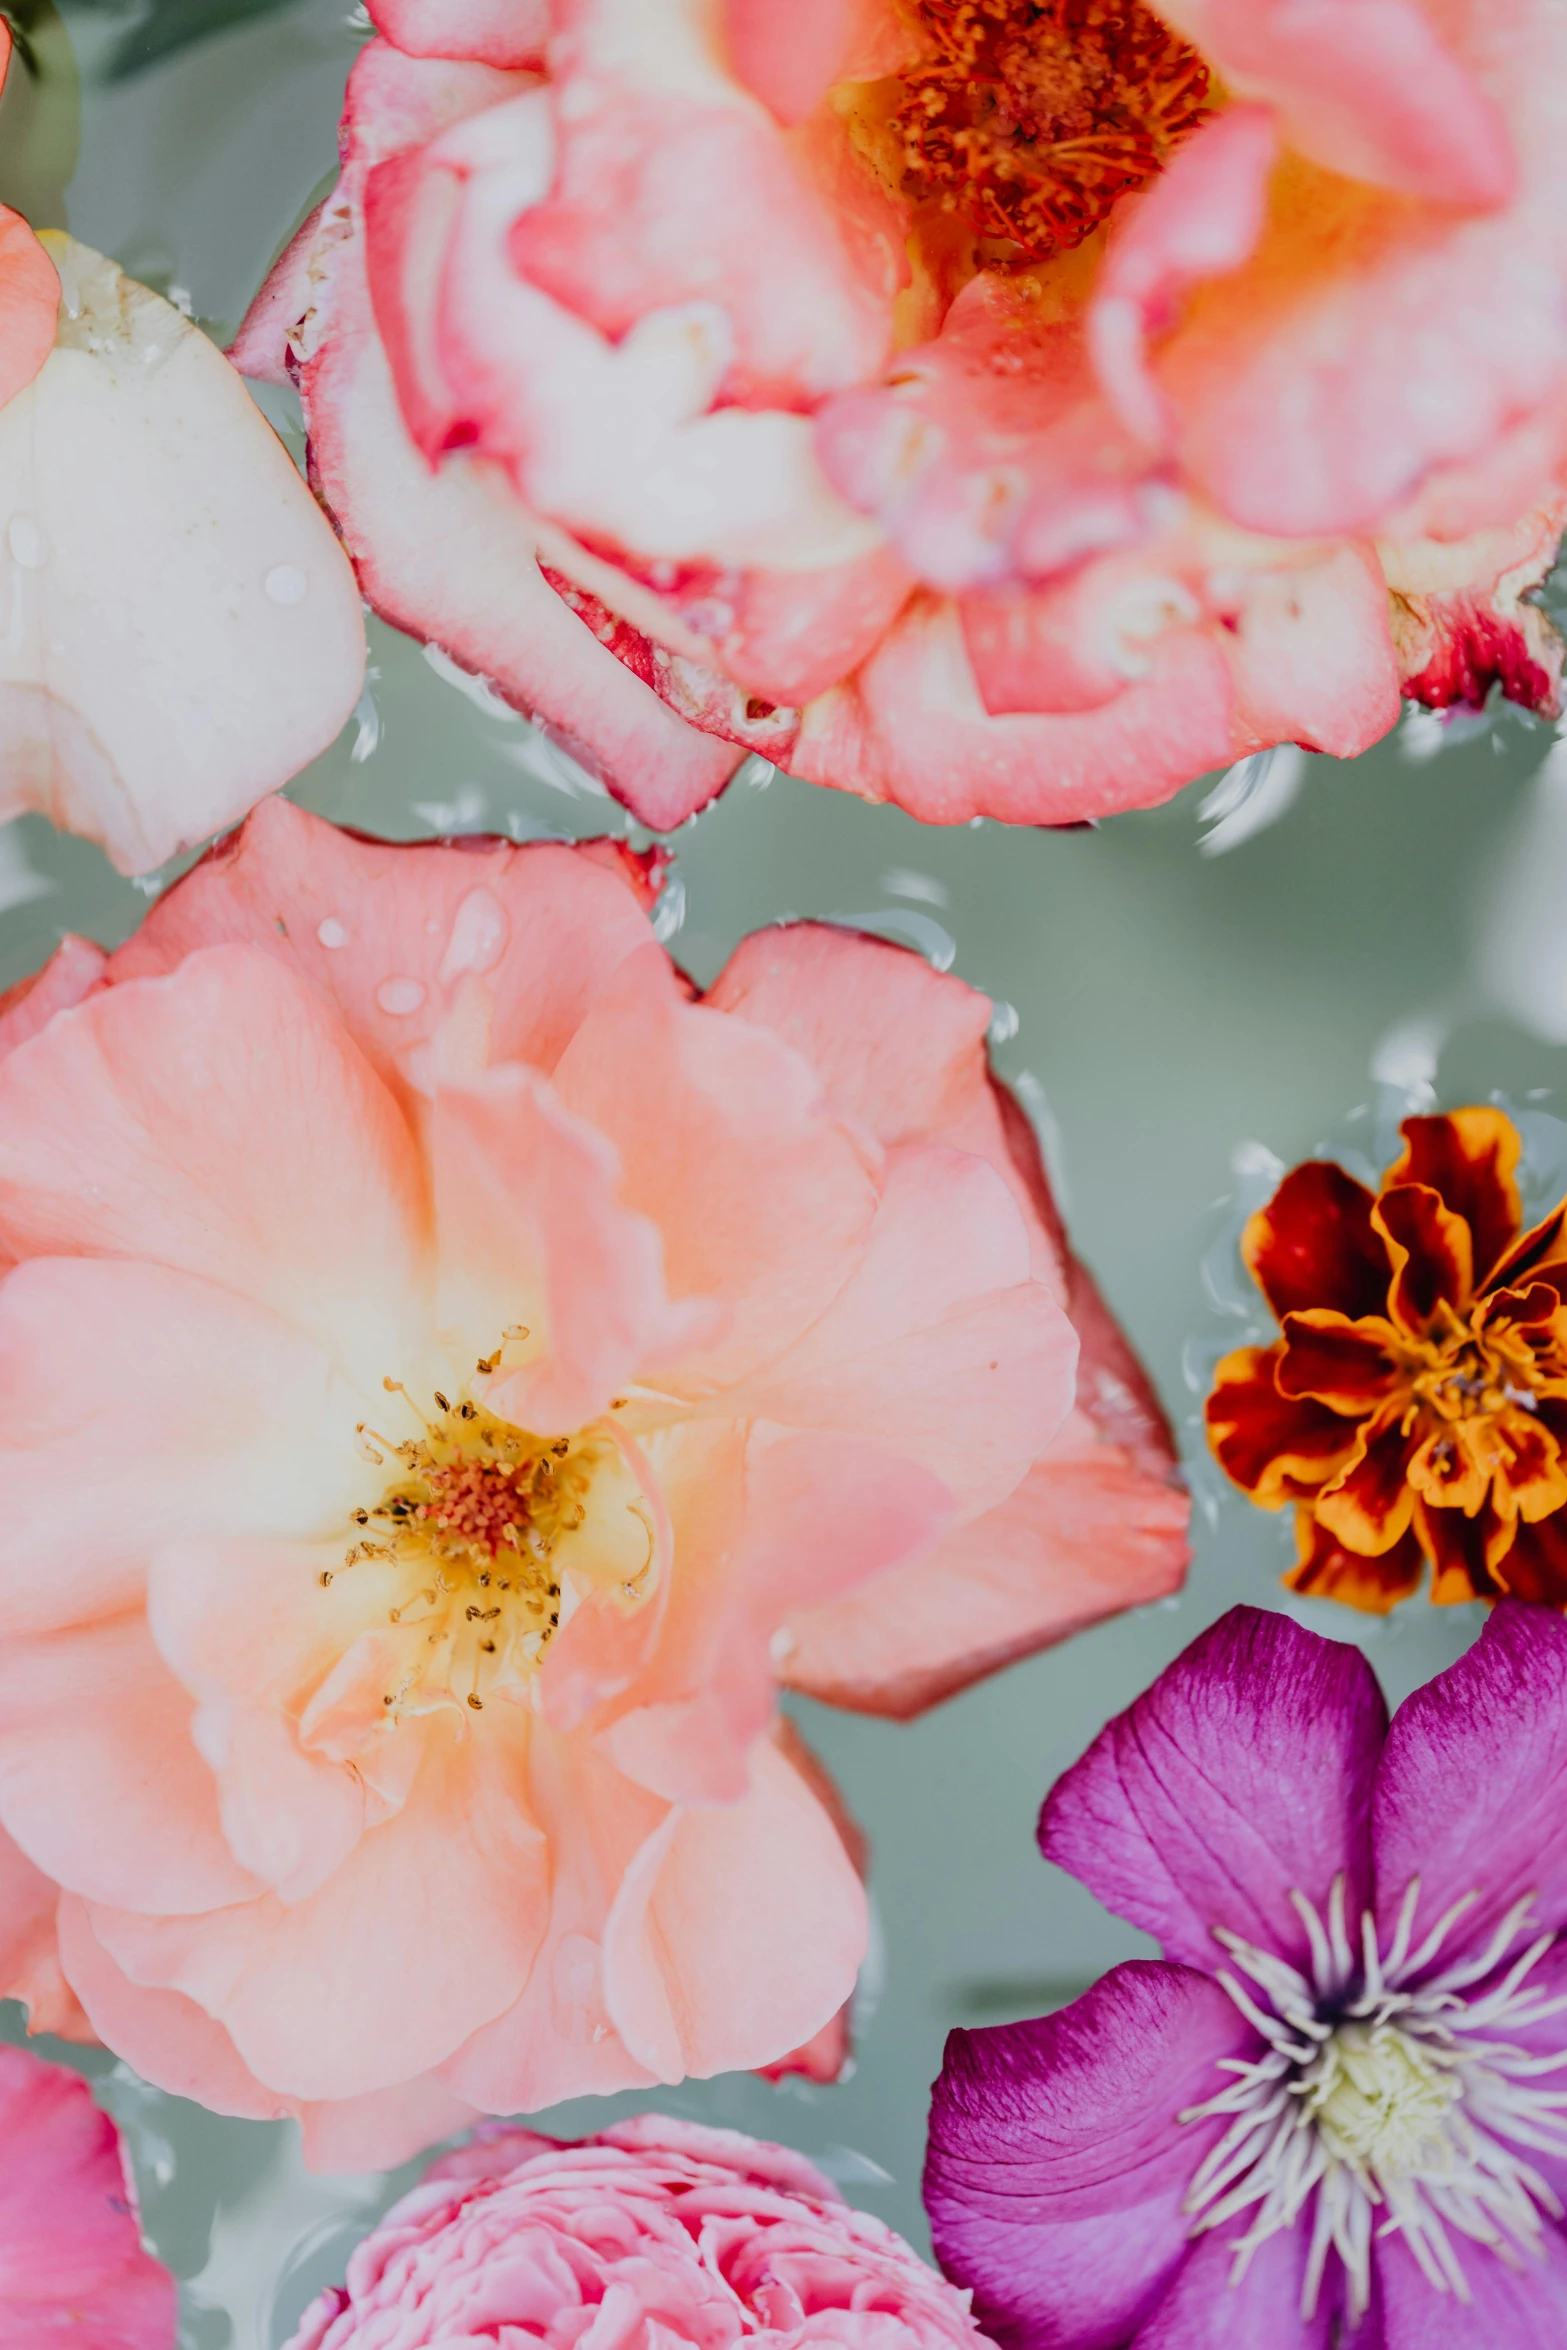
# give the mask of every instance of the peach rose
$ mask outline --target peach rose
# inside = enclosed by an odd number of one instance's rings
[[[121,872],[142,874],[242,817],[262,796],[286,783],[334,739],[362,691],[366,641],[353,571],[287,453],[224,357],[180,311],[62,233],[37,238],[19,215],[0,207],[0,823],[30,809],[102,843]],[[0,84],[4,81],[11,34],[0,17]]]
[[[1402,689],[1438,707],[1503,691],[1554,715],[1562,647],[1525,594],[1550,565],[1567,507],[1567,165],[1558,131],[1567,31],[1541,0],[1022,0],[373,0],[380,29],[350,78],[340,186],[276,264],[233,353],[247,373],[300,383],[318,480],[375,604],[532,712],[650,824],[671,826],[720,790],[745,750],[939,823],[983,815],[1052,824],[1159,801],[1198,773],[1283,740],[1351,756],[1394,723]]]
[[[142,2245],[133,2186],[113,2122],[94,2103],[86,2082],[73,2072],[9,2045],[0,2047],[0,2343],[21,2350],[68,2342],[74,2350],[174,2350],[177,2319],[175,2279]]]
[[[757,2336],[773,2350],[832,2344],[839,2350],[988,2350],[967,2301],[879,2219],[847,2207],[833,2185],[800,2154],[737,2134],[649,2113],[571,2145],[519,2130],[500,2131],[434,2167],[353,2254],[345,2288],[327,2290],[307,2312],[288,2350],[429,2350],[458,2340],[475,2350],[527,2340],[557,2350],[610,2339],[630,2350],[731,2350]]]
[[[78,1999],[91,2029],[153,2082],[227,2112],[302,2115],[312,2161],[382,2166],[481,2112],[774,2062],[827,2030],[852,1988],[867,1931],[863,1889],[818,1774],[777,1729],[776,1681],[863,1710],[907,1715],[995,1666],[1180,1580],[1186,1520],[1158,1407],[1060,1235],[1029,1131],[986,1070],[986,999],[886,944],[809,924],[753,936],[699,999],[651,935],[647,863],[620,846],[378,845],[272,801],[165,897],[115,956],[73,940],[0,1018],[0,1376],[6,1393],[0,1819],[28,1885],[57,1887],[57,1960],[37,1894],[0,1991]]]

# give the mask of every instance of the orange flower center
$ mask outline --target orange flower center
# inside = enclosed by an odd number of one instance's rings
[[[901,148],[903,192],[918,205],[955,215],[981,238],[1001,240],[1012,249],[993,258],[1033,262],[1077,246],[1104,219],[1120,196],[1148,178],[1210,106],[1210,80],[1205,61],[1138,0],[908,0],[928,57],[905,73],[890,127]]]
[[[1431,1476],[1417,1478],[1433,1500],[1444,1498],[1443,1490],[1471,1472],[1508,1474],[1515,1450],[1505,1439],[1506,1422],[1536,1411],[1540,1358],[1516,1324],[1480,1325],[1478,1312],[1466,1320],[1450,1307],[1443,1308],[1449,1327],[1410,1344],[1407,1355],[1410,1407],[1406,1428],[1419,1423],[1427,1436]]]
[[[433,1417],[422,1412],[398,1381],[387,1378],[387,1391],[404,1396],[423,1433],[399,1442],[361,1425],[359,1441],[368,1459],[400,1465],[378,1503],[352,1512],[357,1533],[340,1568],[321,1573],[323,1587],[349,1569],[372,1565],[389,1574],[396,1596],[384,1612],[387,1625],[422,1635],[383,1705],[394,1717],[439,1690],[461,1694],[468,1708],[482,1713],[489,1688],[502,1679],[519,1688],[531,1681],[561,1623],[566,1573],[575,1565],[579,1582],[612,1582],[622,1605],[636,1606],[646,1594],[655,1549],[651,1522],[607,1428],[547,1440],[515,1426],[467,1395],[455,1400],[436,1390]],[[632,1525],[629,1557],[623,1525],[605,1543],[602,1527],[584,1537],[596,1497]],[[492,1371],[499,1356],[477,1366]]]

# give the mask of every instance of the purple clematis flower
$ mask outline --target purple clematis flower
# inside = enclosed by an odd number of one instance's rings
[[[1555,2350],[1567,2336],[1567,1627],[1555,1612],[1504,1601],[1472,1650],[1389,1717],[1360,1651],[1316,1637],[1276,1614],[1239,1607],[1197,1640],[1056,1784],[1040,1820],[1041,1849],[1163,1945],[1165,1960],[1119,1965],[1069,2008],[1039,2021],[951,2035],[934,2101],[925,2192],[939,2256],[1005,2350]]]

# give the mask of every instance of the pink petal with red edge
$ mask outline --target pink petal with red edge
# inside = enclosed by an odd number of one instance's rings
[[[366,594],[386,618],[446,650],[462,667],[485,678],[654,828],[672,829],[722,790],[744,753],[688,726],[606,649],[551,590],[538,571],[539,526],[498,475],[458,453],[432,473],[409,437],[370,310],[360,246],[350,223],[348,237],[331,252],[318,292],[331,326],[302,371],[302,388],[318,485],[342,531]]]
[[[0,1651],[0,1819],[28,1857],[58,1883],[94,1901],[175,1913],[209,1912],[257,1893],[257,1880],[237,1862],[222,1836],[214,1780],[192,1741],[190,1701],[158,1657],[143,1619],[137,1615],[40,1638],[15,1640]]]
[[[1357,1917],[1371,1893],[1370,1802],[1387,1716],[1376,1678],[1358,1650],[1308,1633],[1281,1616],[1243,1607],[1232,1610],[1188,1648],[1127,1711],[1110,1722],[1083,1758],[1056,1783],[1041,1813],[1040,1840],[1045,1856],[1076,1875],[1107,1905],[1153,1935],[1171,1957],[1214,1971],[1222,1958],[1213,1931],[1220,1927],[1307,1967],[1310,1947],[1291,1893],[1325,1906],[1335,1879],[1344,1875],[1348,1916]]]
[[[297,356],[294,339],[311,306],[317,247],[328,233],[325,200],[310,213],[275,260],[227,353],[231,364],[245,377],[286,389],[293,381],[290,369]]]
[[[503,70],[541,66],[550,30],[549,0],[375,0],[371,13],[379,32],[409,56],[478,61]]]
[[[436,1316],[449,1345],[475,1360],[492,1358],[510,1325],[529,1325],[527,1346],[508,1351],[507,1366],[483,1388],[484,1399],[502,1418],[545,1435],[568,1434],[603,1415],[642,1361],[672,1352],[711,1318],[701,1308],[678,1315],[664,1293],[660,1237],[655,1225],[619,1204],[620,1164],[614,1151],[594,1129],[564,1109],[546,1082],[514,1063],[485,1072],[465,1086],[443,1086],[437,1096],[433,1140],[440,1282]]]
[[[1218,1986],[1182,1967],[1135,1961],[1115,1968],[1073,2005],[1041,2020],[951,2034],[934,2095],[924,2193],[938,2256],[952,2281],[973,2290],[978,2321],[1001,2342],[1053,2350],[1126,2343],[1191,2255],[1183,2201],[1192,2173],[1220,2132],[1214,2123],[1183,2125],[1176,2115],[1217,2091],[1220,2061],[1246,2051],[1253,2037]]]
[[[53,347],[60,294],[58,272],[21,215],[0,204],[0,408],[35,378]]]
[[[1535,1891],[1541,1928],[1560,1929],[1567,1921],[1567,1629],[1557,1611],[1503,1599],[1488,1617],[1478,1641],[1453,1666],[1405,1699],[1394,1718],[1376,1783],[1373,1822],[1381,1929],[1390,1938],[1407,1885],[1420,1878],[1419,1930],[1428,1930],[1453,1903],[1478,1890],[1482,1897],[1462,1930],[1477,1945],[1516,1899]]]
[[[1282,0],[1170,0],[1159,11],[1203,52],[1231,92],[1278,107],[1289,145],[1335,172],[1445,204],[1489,208],[1506,204],[1517,185],[1513,151],[1502,112],[1462,53],[1471,44],[1445,39],[1418,0],[1316,0],[1307,8]],[[1467,29],[1468,7],[1443,12]]]
[[[779,1671],[788,1686],[835,1705],[906,1720],[993,1672],[1126,1608],[1145,1605],[1180,1586],[1186,1566],[1188,1503],[1184,1494],[1149,1473],[1126,1449],[1104,1442],[1084,1413],[1077,1410],[1008,1500],[946,1536],[926,1560],[886,1574],[860,1590],[790,1614]]]
[[[1187,780],[1229,759],[1232,739],[1233,691],[1223,653],[1195,628],[1178,627],[1161,634],[1147,658],[1146,671],[1097,708],[991,713],[984,703],[954,604],[916,597],[855,677],[806,708],[790,763],[795,774],[878,801],[893,801],[924,822],[958,823],[983,814],[1005,821],[1065,823],[1158,803]]]
[[[1251,253],[1262,231],[1267,183],[1279,153],[1278,123],[1268,108],[1241,105],[1219,112],[1195,131],[1145,193],[1109,247],[1088,314],[1087,339],[1098,379],[1127,432],[1152,450],[1164,450],[1173,438],[1174,418],[1148,365],[1147,340],[1170,322],[1177,300],[1192,284],[1235,267]]]
[[[409,1360],[424,1290],[427,1206],[412,1137],[392,1101],[319,996],[268,957],[242,947],[193,953],[169,979],[107,988],[66,1013],[0,1065],[0,1245],[17,1254],[61,1253],[142,1257],[242,1292],[313,1338],[369,1393],[390,1367]]]
[[[24,1262],[0,1284],[0,1472],[7,1498],[7,1541],[0,1553],[0,1606],[12,1638],[140,1606],[153,1546],[221,1526],[226,1532],[306,1536],[341,1523],[364,1478],[353,1451],[353,1430],[368,1404],[335,1377],[325,1357],[294,1328],[217,1284],[135,1261],[61,1258]]]
[[[668,2081],[766,2065],[798,2044],[838,2013],[852,1989],[868,1940],[868,1916],[863,1885],[828,1813],[793,1765],[765,1741],[752,1752],[750,1792],[736,1804],[671,1812],[622,1877],[605,1934],[604,1977],[608,2015],[632,2054],[657,2080]]]
[[[428,1740],[419,1777],[402,1811],[365,1835],[320,1891],[288,1907],[271,1894],[195,1919],[143,1916],[101,1905],[92,1910],[93,1933],[134,1982],[182,1992],[224,2025],[247,2069],[291,2098],[318,2102],[387,2088],[440,2063],[479,2025],[507,2008],[523,1988],[548,1915],[548,1863],[540,1831],[521,1806],[526,1728],[520,1724],[502,1738],[499,1722],[485,1739],[460,1744],[452,1728]]]
[[[878,1204],[865,1148],[832,1116],[807,1062],[763,1028],[683,1001],[664,954],[650,947],[603,990],[556,1066],[555,1085],[562,1101],[615,1145],[622,1159],[622,1203],[654,1222],[663,1237],[666,1287],[675,1299],[716,1299],[729,1311],[727,1333],[704,1347],[685,1347],[664,1371],[682,1393],[731,1384],[791,1343],[828,1305],[860,1260]]]
[[[548,1076],[600,990],[628,955],[649,948],[648,889],[635,861],[623,862],[611,845],[399,844],[357,838],[280,799],[273,799],[156,904],[135,936],[111,958],[114,980],[172,973],[203,946],[229,941],[260,950],[327,999],[373,1069],[409,1107],[435,1090],[435,1044],[466,1023],[480,1061],[527,1061]]]
[[[750,1447],[744,1470],[743,1518],[721,1556],[709,1559],[706,1579],[688,1572],[699,1563],[678,1551],[681,1572],[655,1658],[630,1689],[600,1743],[627,1775],[678,1803],[735,1802],[746,1794],[751,1749],[773,1719],[776,1703],[772,1639],[786,1614],[898,1570],[936,1544],[952,1516],[952,1497],[941,1481],[909,1457],[825,1431]]]
[[[114,2124],[94,2105],[89,2087],[79,2076],[14,2047],[0,2048],[0,2139],[7,2152],[0,2178],[0,2342],[9,2350],[35,2350],[42,2342],[67,2339],[81,2350],[172,2350],[178,2323],[175,2279],[143,2247],[127,2164]]]

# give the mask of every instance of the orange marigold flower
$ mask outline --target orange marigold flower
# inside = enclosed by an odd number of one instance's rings
[[[1330,1160],[1295,1167],[1245,1229],[1241,1252],[1283,1329],[1272,1346],[1241,1348],[1221,1361],[1205,1411],[1210,1444],[1226,1474],[1261,1507],[1295,1506],[1300,1561],[1285,1579],[1296,1590],[1384,1613],[1416,1590],[1428,1561],[1436,1603],[1512,1595],[1567,1607],[1567,1199],[1525,1233],[1515,1178],[1521,1139],[1502,1111],[1474,1107],[1403,1121],[1403,1148],[1374,1194]]]

